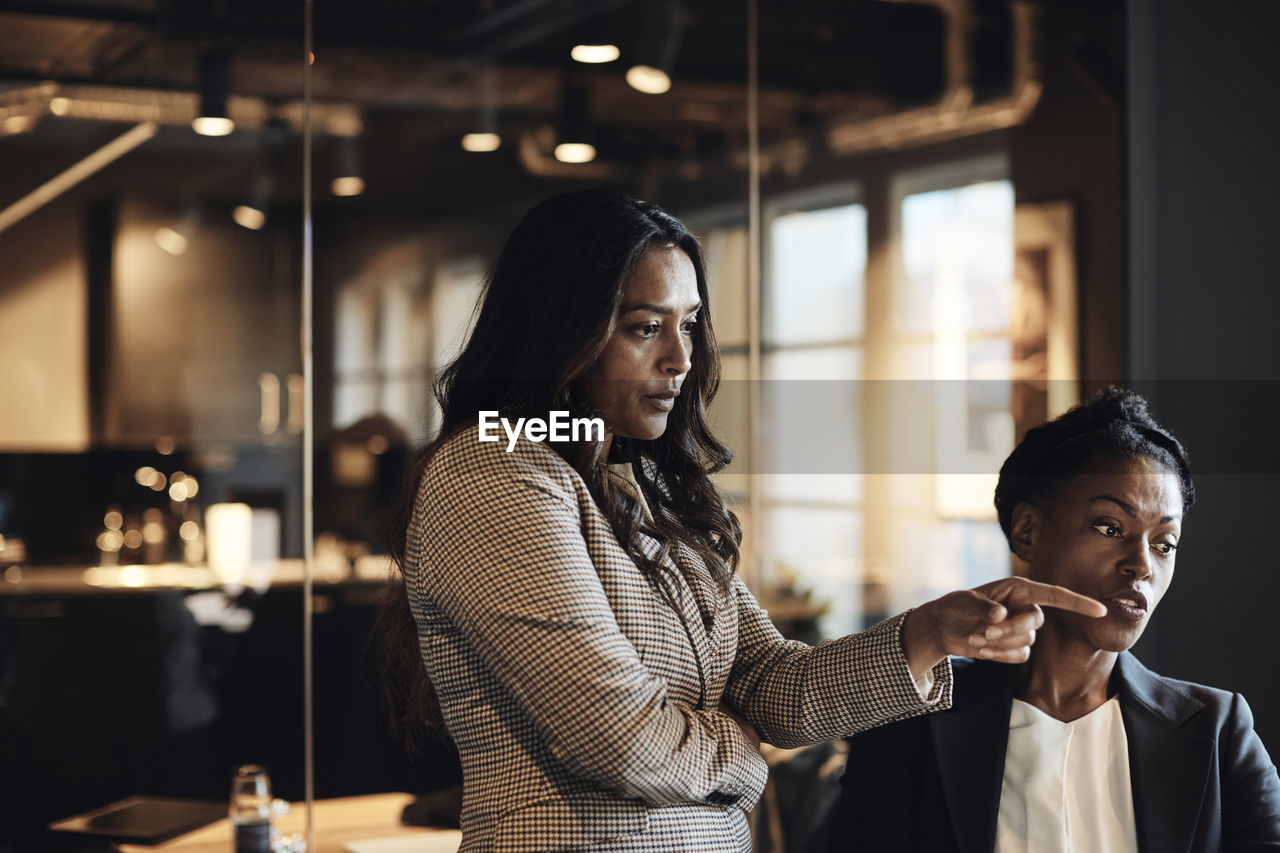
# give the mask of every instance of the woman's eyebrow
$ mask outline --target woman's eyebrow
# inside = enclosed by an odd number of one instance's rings
[[[621,308],[620,313],[628,313],[635,311],[643,310],[668,316],[676,313],[675,309],[671,306],[665,305],[658,305],[651,303],[635,303],[637,304],[625,305]],[[683,313],[693,313],[701,309],[703,303],[699,302],[686,309]]]
[[[1128,516],[1137,518],[1137,511],[1133,506],[1122,500],[1113,496],[1105,494],[1101,494],[1090,498],[1090,502],[1101,501],[1109,501],[1117,504]]]
[[[1099,501],[1109,501],[1116,504],[1128,515],[1133,518],[1136,518],[1138,514],[1136,509],[1131,505],[1124,501],[1111,495],[1102,494],[1089,498],[1090,502]],[[1168,523],[1180,519],[1180,514],[1161,516],[1160,523]]]

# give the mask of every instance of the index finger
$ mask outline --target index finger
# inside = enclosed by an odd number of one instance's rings
[[[1026,599],[1026,603],[1030,603],[1064,609],[1095,618],[1105,616],[1108,612],[1106,606],[1097,600],[1080,594],[1060,586],[1050,585],[1024,579],[1022,594]]]

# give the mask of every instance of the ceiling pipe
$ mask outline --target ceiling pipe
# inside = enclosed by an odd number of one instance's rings
[[[832,126],[827,133],[828,146],[833,155],[848,156],[889,149],[898,149],[940,142],[1007,128],[1023,123],[1039,101],[1043,86],[1035,58],[1034,5],[1030,0],[1014,0],[1010,5],[1013,26],[1012,51],[1012,78],[1009,95],[998,99],[973,105],[969,36],[973,21],[971,0],[923,0],[943,10],[947,27],[944,45],[947,80],[941,97],[932,105],[867,120]],[[886,2],[918,2],[922,0],[882,0]]]
[[[44,116],[123,123],[153,122],[160,125],[189,127],[199,108],[199,94],[189,92],[47,82],[34,86],[0,93],[0,123],[13,116],[30,116],[33,120]],[[260,97],[229,96],[228,113],[239,129],[261,129],[273,120],[281,120],[298,133],[302,127],[302,103],[293,101],[273,106]],[[349,104],[317,103],[312,105],[312,121],[316,130],[334,136],[354,136],[361,134],[363,123],[360,109]]]
[[[1011,0],[1013,75],[1008,96],[973,105],[969,36],[973,21],[972,0],[882,0],[886,2],[923,2],[941,9],[945,16],[945,81],[942,94],[932,105],[868,119],[836,119],[825,133],[827,148],[836,157],[929,144],[1010,127],[1024,122],[1038,102],[1042,87],[1035,58],[1034,3],[1029,0]],[[155,121],[162,125],[187,126],[197,110],[197,95],[188,92],[64,83],[48,83],[0,94],[0,129],[8,116],[31,116],[30,123],[14,122],[28,128],[45,115],[118,122]],[[293,101],[277,105],[258,97],[232,96],[228,108],[239,127],[254,129],[277,116],[296,131],[301,128],[301,104]],[[516,148],[522,163],[533,174],[587,177],[592,168],[558,163],[526,132]],[[317,130],[337,136],[358,135],[363,127],[360,109],[348,103],[324,103],[314,105]],[[794,138],[761,146],[761,167],[766,173],[780,167],[790,174],[802,170],[810,158],[809,144]],[[441,84],[465,63],[447,63],[427,76]],[[741,167],[745,151],[731,151],[730,163]],[[414,93],[436,90],[415,80]],[[634,0],[602,0],[604,4],[621,6]],[[537,75],[523,74],[518,79],[526,84]],[[57,102],[58,111],[49,109],[50,102]]]
[[[143,122],[89,155],[21,199],[0,212],[0,233],[122,156],[153,137],[157,129],[155,122]]]

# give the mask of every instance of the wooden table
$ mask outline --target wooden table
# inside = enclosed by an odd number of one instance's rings
[[[349,849],[367,853],[394,853],[398,849],[413,849],[425,853],[448,853],[456,850],[461,837],[459,831],[406,826],[399,822],[401,811],[413,798],[410,794],[391,793],[317,801],[314,804],[315,848],[308,853],[341,853]],[[233,853],[233,836],[229,821],[225,819],[157,846],[121,845],[119,849],[125,853]],[[276,821],[282,834],[305,833],[305,806],[295,803],[290,814]],[[347,848],[348,844],[361,841],[374,842]],[[409,842],[397,845],[393,839]]]

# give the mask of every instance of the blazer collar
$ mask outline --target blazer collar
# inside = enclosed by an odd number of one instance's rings
[[[1145,851],[1188,850],[1193,841],[1214,756],[1214,740],[1192,730],[1187,724],[1205,708],[1204,704],[1147,669],[1132,654],[1125,652],[1119,656],[1113,678],[1119,689],[1127,742],[1139,848]]]
[[[1130,704],[1136,703],[1170,724],[1180,727],[1205,708],[1204,703],[1180,689],[1172,682],[1150,671],[1131,652],[1123,652],[1118,657],[1112,679],[1123,699]]]
[[[958,663],[953,684],[953,706],[951,710],[932,714],[929,719],[935,746],[939,777],[951,819],[958,850],[962,853],[989,853],[993,848],[1002,787],[1009,718],[1017,667],[981,662]]]
[[[1187,725],[1204,707],[1203,703],[1147,669],[1127,651],[1119,656],[1112,678],[1119,692],[1126,735],[1139,848],[1144,851],[1188,850],[1192,842],[1214,754],[1213,739],[1192,731]],[[1016,684],[1017,667],[981,662],[957,663],[953,709],[930,716],[940,781],[960,853],[987,853],[993,848],[1001,794],[1010,709]]]

